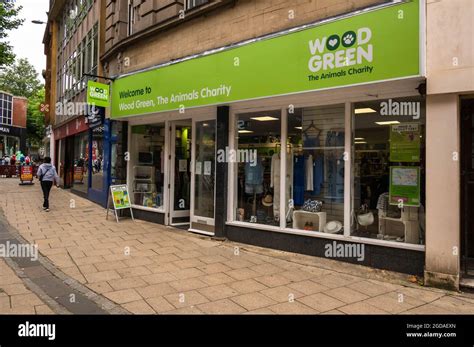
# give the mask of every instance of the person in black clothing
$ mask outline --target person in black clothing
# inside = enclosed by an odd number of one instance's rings
[[[41,183],[41,187],[43,192],[43,196],[44,200],[43,205],[43,210],[49,213],[49,197],[51,189],[55,182],[59,187],[59,177],[56,171],[56,169],[51,163],[51,157],[44,157],[44,163],[40,165],[37,172],[37,176]]]

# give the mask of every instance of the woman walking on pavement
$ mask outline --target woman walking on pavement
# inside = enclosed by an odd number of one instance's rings
[[[59,188],[59,177],[57,173],[56,169],[51,163],[51,157],[44,157],[44,163],[40,165],[37,172],[37,176],[41,183],[41,187],[43,192],[44,199],[43,208],[46,212],[49,212],[49,195],[54,182]]]

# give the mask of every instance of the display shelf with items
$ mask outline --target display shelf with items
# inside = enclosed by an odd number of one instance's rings
[[[136,208],[144,207],[149,208],[158,209],[163,206],[164,164],[164,148],[165,136],[164,125],[136,126],[132,126],[132,135],[131,148],[132,154],[130,160],[131,172],[130,189],[133,195],[133,203]]]

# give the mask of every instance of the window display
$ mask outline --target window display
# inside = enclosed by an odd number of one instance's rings
[[[74,152],[73,185],[74,189],[87,193],[88,189],[88,183],[89,151],[89,137],[87,131],[80,134],[75,135],[74,140]]]
[[[312,107],[294,110],[288,114],[288,131],[287,150],[290,155],[290,170],[292,178],[287,186],[286,209],[287,227],[300,230],[324,232],[334,234],[343,232],[344,212],[344,171],[345,131],[344,127],[345,109],[344,105],[336,105],[332,106]]]
[[[280,187],[280,157],[282,153],[286,154],[286,149],[282,149],[281,140],[281,110],[242,114],[238,115],[237,120],[238,135],[237,140],[237,166],[238,170],[237,177],[237,206],[235,218],[239,221],[270,225],[279,225]],[[290,170],[288,170],[287,179],[292,180]]]
[[[132,193],[132,201],[133,205],[159,209],[164,205],[163,199],[164,187],[164,159],[165,137],[165,128],[164,124],[158,124],[154,125],[147,125],[133,126],[131,129],[131,141],[130,146],[131,150],[130,159],[130,185],[129,189]]]
[[[354,151],[353,174],[354,186],[352,235],[396,242],[416,244],[424,244],[425,166],[425,104],[422,98],[414,97],[410,98],[381,100],[354,104]]]
[[[104,126],[99,126],[94,128],[92,132],[93,133],[92,140],[92,168],[91,172],[92,176],[92,189],[102,191],[104,183]]]

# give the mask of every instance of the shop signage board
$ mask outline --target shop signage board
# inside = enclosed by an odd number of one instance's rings
[[[269,97],[396,79],[420,76],[420,0],[413,0],[373,10],[282,35],[263,39],[229,49],[116,79],[112,86],[112,118],[117,118],[166,111]]]
[[[87,88],[87,102],[89,105],[93,105],[101,107],[108,107],[110,99],[110,90],[109,85],[89,80]]]
[[[30,185],[34,184],[33,181],[33,167],[30,165],[21,165],[20,168],[20,185]]]
[[[117,211],[125,209],[130,209],[132,220],[134,220],[132,208],[130,200],[130,196],[128,190],[128,185],[110,185],[110,191],[113,204],[113,208],[117,223],[119,221]],[[106,219],[108,219],[108,214],[110,209],[107,201],[107,214]]]
[[[418,123],[402,123],[404,124],[393,125],[391,126],[390,139],[390,162],[420,162],[421,137],[420,124]]]
[[[420,205],[420,167],[414,166],[392,166],[390,169],[390,179],[389,196],[390,204],[393,205],[419,207]]]
[[[74,174],[73,179],[74,177],[74,183],[83,183],[84,175],[84,168],[80,166],[75,166],[74,169]]]

